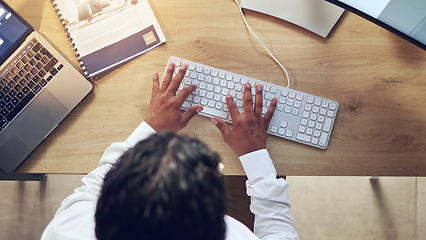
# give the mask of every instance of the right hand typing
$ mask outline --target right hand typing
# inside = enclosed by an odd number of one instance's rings
[[[240,156],[258,150],[266,148],[267,131],[271,119],[272,119],[277,103],[276,97],[272,100],[269,108],[263,117],[262,114],[263,104],[262,85],[256,85],[255,100],[254,110],[253,107],[253,101],[250,82],[244,85],[244,110],[241,114],[232,98],[229,94],[226,98],[227,105],[232,119],[233,125],[231,130],[226,123],[221,119],[216,117],[212,117],[211,120],[217,127],[220,131],[224,140],[237,155]]]

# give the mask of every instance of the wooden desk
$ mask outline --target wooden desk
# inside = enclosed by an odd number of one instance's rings
[[[291,73],[291,88],[338,101],[340,107],[329,147],[324,151],[271,136],[268,140],[268,148],[280,175],[313,175],[426,176],[426,107],[422,104],[426,103],[426,52],[385,30],[349,12],[345,13],[329,37],[325,39],[287,22],[246,10],[247,20],[265,43]],[[16,173],[86,173],[96,168],[103,152],[112,142],[123,141],[143,119],[150,99],[152,75],[156,71],[163,75],[169,56],[174,55],[280,85],[286,85],[283,73],[246,29],[233,1],[206,0],[202,2],[193,0],[170,1],[164,0],[149,0],[167,39],[166,44],[135,59],[96,81],[94,90],[18,169]],[[11,0],[7,1],[55,45],[76,65],[76,60],[49,0]],[[197,116],[181,133],[200,138],[214,150],[219,151],[225,165],[225,174],[234,175],[244,174],[239,161],[223,141],[217,129],[205,117]]]

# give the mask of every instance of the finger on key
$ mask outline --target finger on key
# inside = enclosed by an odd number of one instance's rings
[[[187,68],[187,64],[182,64],[178,72],[172,80],[169,86],[168,91],[170,91],[174,93],[177,91],[185,75]]]
[[[244,84],[244,111],[247,112],[253,112],[253,100],[251,88],[251,84],[248,82]]]
[[[183,113],[181,118],[180,121],[183,125],[184,126],[186,126],[191,119],[196,115],[203,110],[203,107],[200,105],[197,105],[193,106],[188,109]]]
[[[232,96],[231,95],[227,95],[226,97],[226,101],[229,113],[230,113],[232,119],[236,119],[238,115],[239,117],[240,112],[237,107],[234,101]]]
[[[230,137],[231,131],[227,124],[221,119],[217,117],[213,117],[209,120],[214,124],[215,124],[217,128],[218,128],[222,135],[222,136],[226,143]]]
[[[263,104],[263,94],[262,85],[258,84],[256,85],[255,100],[255,105],[254,112],[256,116],[262,116]]]
[[[160,91],[164,92],[165,91],[167,90],[172,80],[173,75],[174,71],[175,65],[172,61],[168,66],[166,73],[166,75],[164,77]]]
[[[177,94],[175,102],[181,106],[189,96],[190,95],[194,92],[197,87],[197,85],[193,84],[183,89]]]
[[[274,97],[271,102],[270,106],[265,114],[263,118],[264,122],[264,125],[265,129],[268,129],[269,124],[274,114],[277,104],[278,101],[277,98]]]

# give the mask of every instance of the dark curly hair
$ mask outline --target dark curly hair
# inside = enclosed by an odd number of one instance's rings
[[[220,159],[218,155],[208,149],[206,145],[195,139],[169,132],[163,132],[152,136],[141,142],[121,156],[119,160],[106,175],[97,206],[95,215],[96,223],[96,237],[100,240],[120,239],[175,240],[221,240],[225,238],[226,227],[224,221],[224,216],[226,212],[226,196],[223,178],[217,169]]]

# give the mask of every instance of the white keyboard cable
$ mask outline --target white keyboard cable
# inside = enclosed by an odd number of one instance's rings
[[[239,4],[237,0],[234,0],[234,1],[238,6],[243,20],[246,26],[251,33],[253,35],[254,35],[264,48],[269,54],[273,59],[284,71],[286,75],[287,81],[287,88],[291,87],[290,86],[290,80],[289,75],[286,69],[276,58],[268,49],[260,39],[252,30],[248,24],[246,20],[240,4]]]

